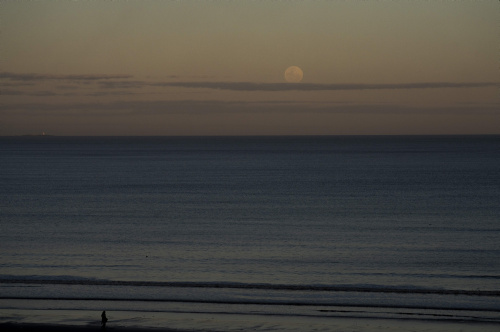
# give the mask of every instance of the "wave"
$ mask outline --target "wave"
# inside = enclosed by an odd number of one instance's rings
[[[282,284],[249,283],[229,282],[192,282],[188,281],[184,282],[138,281],[124,281],[82,278],[70,276],[58,276],[50,277],[34,276],[12,277],[0,276],[0,284],[60,285],[114,286],[154,287],[189,288],[233,289],[243,289],[293,291],[311,291],[334,292],[380,293],[419,294],[454,295],[479,296],[500,297],[500,290],[477,290],[428,288],[412,286],[364,285],[346,285]]]
[[[328,309],[318,309],[321,308],[336,308],[334,307],[349,308],[396,309],[421,310],[453,311],[486,312],[493,313],[500,312],[500,308],[492,307],[458,306],[432,305],[417,305],[366,303],[336,302],[328,302],[314,303],[306,301],[268,300],[247,300],[243,301],[219,300],[213,299],[209,300],[197,299],[162,299],[140,298],[112,298],[94,297],[90,298],[84,297],[47,297],[25,296],[0,296],[0,300],[17,300],[40,301],[56,301],[111,302],[117,302],[132,303],[136,302],[145,303],[172,303],[195,304],[241,305],[278,306],[309,307],[315,307],[318,312],[332,312],[340,310]],[[156,310],[146,310],[150,312]],[[139,311],[135,308],[134,311]]]

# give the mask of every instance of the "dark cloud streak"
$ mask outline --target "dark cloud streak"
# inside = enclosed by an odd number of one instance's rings
[[[72,81],[82,84],[90,84],[95,81],[100,88],[109,89],[136,89],[146,87],[175,87],[197,89],[206,89],[236,91],[261,91],[265,92],[286,91],[330,91],[353,90],[386,90],[419,89],[462,88],[478,88],[485,87],[500,86],[499,82],[432,82],[410,83],[378,84],[328,84],[306,83],[270,83],[236,82],[186,81],[164,82],[158,82],[143,80],[131,80],[132,75],[58,75],[26,73],[0,72],[0,79],[10,80],[1,84],[6,87],[12,84],[28,84],[28,82],[34,82],[48,80],[59,80]],[[172,75],[168,78],[178,79],[180,77]]]
[[[24,74],[8,72],[0,72],[0,79],[7,79],[17,81],[29,81],[52,80],[64,80],[87,81],[93,81],[115,79],[124,79],[131,78],[131,75],[56,75],[42,74],[28,73]]]
[[[240,82],[164,82],[162,83],[152,83],[148,85],[155,86],[192,88],[199,88],[238,91],[325,91],[348,90],[387,90],[410,89],[426,89],[449,88],[472,88],[498,86],[497,82],[463,82],[459,83],[443,82],[408,83],[394,84],[325,84],[303,83],[262,83]]]
[[[209,100],[188,100],[160,101],[119,101],[104,103],[66,103],[62,104],[30,103],[7,105],[0,105],[0,114],[23,114],[27,116],[49,114],[63,115],[98,116],[115,116],[136,114],[145,115],[180,114],[205,114],[210,113],[214,114],[229,113],[271,113],[275,112],[282,113],[304,113],[369,114],[469,114],[499,114],[499,109],[497,104],[482,106],[484,107],[472,106],[419,107],[402,105],[370,104],[306,103],[291,103],[287,101],[231,101]]]
[[[0,95],[11,96],[31,96],[44,97],[63,96],[63,94],[59,94],[51,91],[28,91],[30,92],[15,90],[10,90],[6,89],[4,90],[0,90]]]

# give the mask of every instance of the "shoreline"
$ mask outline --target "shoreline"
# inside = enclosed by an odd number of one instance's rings
[[[228,325],[226,329],[202,328],[180,328],[158,327],[132,326],[123,326],[119,325],[111,326],[102,329],[99,323],[83,325],[46,323],[29,323],[8,322],[4,323],[0,323],[0,330],[3,332],[107,332],[195,332],[252,331],[303,331],[314,330],[317,326],[311,323],[309,330],[307,326],[298,326],[295,328],[286,327],[282,328],[275,326],[253,326],[232,328]],[[433,322],[428,321],[424,322],[407,321],[403,320],[367,319],[349,319],[341,318],[329,327],[323,327],[321,331],[341,332],[353,330],[361,332],[381,332],[393,330],[400,332],[454,332],[458,330],[465,332],[489,332],[498,331],[498,324],[462,322],[446,323],[437,321]]]
[[[261,315],[259,313],[245,314],[203,313],[173,313],[163,314],[156,312],[115,312],[109,313],[113,318],[103,330],[100,325],[99,311],[91,312],[85,310],[77,311],[67,314],[62,311],[48,309],[31,311],[32,315],[27,312],[0,309],[0,331],[5,332],[154,332],[230,332],[237,331],[241,332],[250,331],[310,331],[317,330],[335,332],[355,331],[362,332],[384,332],[388,331],[409,332],[494,332],[498,331],[500,324],[496,322],[460,320],[420,319],[416,318],[386,318],[378,316],[366,317],[349,317],[345,316],[327,317],[306,317],[297,315],[284,317],[273,315]],[[8,311],[12,311],[9,316]]]
[[[90,332],[94,331],[107,332],[115,332],[119,331],[126,332],[149,332],[156,331],[171,332],[190,331],[188,330],[182,330],[167,328],[130,327],[120,326],[107,327],[103,329],[97,324],[92,324],[80,326],[81,325],[75,325],[40,323],[22,323],[8,322],[6,323],[0,323],[0,330],[4,332],[64,332],[68,331],[77,332]]]

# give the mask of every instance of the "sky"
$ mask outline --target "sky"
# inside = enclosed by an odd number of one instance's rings
[[[100,136],[120,135],[351,135],[500,134],[500,4],[499,0],[455,1],[356,1],[157,1],[153,0],[77,1],[24,1],[6,0],[0,3],[0,136],[35,134]],[[284,73],[289,66],[297,66],[303,70],[303,79],[299,83],[285,81]]]

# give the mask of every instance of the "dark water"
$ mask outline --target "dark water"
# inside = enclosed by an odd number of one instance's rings
[[[349,306],[400,308],[434,308],[450,310],[478,310],[479,321],[500,313],[500,136],[366,137],[201,137],[183,138],[149,137],[98,138],[30,137],[0,138],[0,297],[6,299],[18,298],[118,300],[156,300],[165,303],[197,303],[299,305],[325,305],[318,312],[327,313],[330,307]]]

